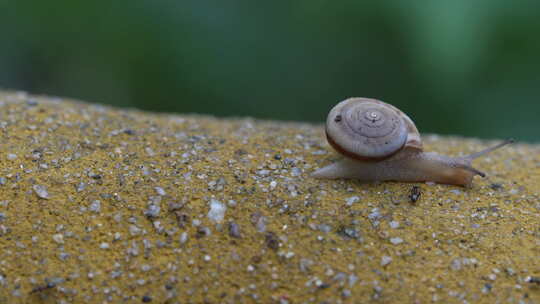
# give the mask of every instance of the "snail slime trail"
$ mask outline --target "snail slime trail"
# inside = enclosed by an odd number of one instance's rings
[[[355,179],[367,182],[378,181],[430,182],[471,187],[474,175],[485,176],[483,172],[472,167],[471,163],[475,159],[513,142],[513,140],[507,140],[497,145],[469,155],[460,157],[453,157],[442,155],[432,152],[424,152],[419,131],[412,120],[404,113],[394,106],[375,99],[365,98],[349,98],[337,104],[329,113],[326,124],[326,136],[329,143],[337,152],[343,155],[344,159],[315,171],[312,176],[316,178],[336,179],[340,178]]]

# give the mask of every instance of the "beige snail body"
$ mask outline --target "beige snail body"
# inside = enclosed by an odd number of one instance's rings
[[[423,151],[420,135],[412,120],[405,114],[393,106],[378,100],[365,98],[350,98],[337,104],[329,113],[326,126],[326,133],[328,141],[339,153],[346,157],[342,160],[317,170],[312,175],[313,177],[335,179],[342,178],[355,179],[367,182],[374,181],[434,182],[469,187],[475,175],[485,176],[485,174],[471,166],[473,160],[507,144],[513,141],[508,140],[488,149],[462,157],[451,157]]]

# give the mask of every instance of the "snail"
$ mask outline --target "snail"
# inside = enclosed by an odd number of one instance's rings
[[[395,107],[379,100],[367,98],[349,98],[337,104],[329,113],[326,124],[326,134],[328,142],[334,149],[345,157],[344,159],[315,171],[311,175],[316,178],[336,179],[340,178],[355,179],[366,182],[377,181],[432,182],[470,187],[475,175],[485,177],[484,173],[470,166],[473,160],[497,149],[513,142],[513,140],[507,140],[497,145],[469,155],[458,157],[451,157],[430,152],[424,152],[419,132],[411,119],[404,113]]]

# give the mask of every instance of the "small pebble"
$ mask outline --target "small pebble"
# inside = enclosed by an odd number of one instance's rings
[[[382,216],[380,212],[379,208],[373,208],[368,216],[369,219],[373,221],[380,219]]]
[[[330,225],[326,224],[321,224],[316,227],[322,232],[327,233],[331,231],[332,229],[332,227]]]
[[[223,221],[225,214],[226,209],[226,205],[217,200],[213,199],[210,202],[210,209],[208,213],[208,217],[211,221],[215,223],[219,223]]]
[[[139,235],[141,233],[141,229],[134,225],[130,225],[129,229],[130,233],[132,236]]]
[[[355,203],[361,200],[360,199],[358,196],[353,196],[351,197],[346,199],[346,202],[347,206],[350,206]]]
[[[229,222],[229,235],[232,237],[237,238],[241,238],[240,228],[239,225],[234,222]]]
[[[144,215],[150,218],[158,217],[160,212],[160,206],[152,203],[148,205],[146,210],[144,211]]]
[[[188,239],[188,236],[187,232],[182,232],[180,235],[179,242],[182,244],[186,243]]]
[[[499,183],[492,183],[491,185],[490,183],[490,188],[494,190],[502,190],[503,188],[503,186]]]
[[[395,245],[401,244],[403,241],[404,240],[398,237],[394,237],[390,239],[390,242]]]
[[[62,234],[54,234],[52,237],[55,242],[59,244],[63,244],[64,243],[63,236]]]
[[[391,263],[392,262],[392,258],[389,256],[383,256],[381,260],[381,266],[385,266]]]
[[[46,187],[42,185],[34,185],[33,188],[34,192],[36,193],[39,198],[45,199],[49,199],[49,194]]]
[[[396,229],[399,228],[400,225],[399,222],[395,221],[391,221],[389,224],[392,229]]]
[[[96,213],[99,213],[101,209],[101,204],[100,200],[94,200],[89,207],[89,210]]]
[[[291,176],[296,177],[301,175],[302,173],[302,172],[299,168],[295,167],[296,168],[292,168],[291,171]]]
[[[146,264],[145,264],[141,266],[141,270],[144,272],[146,272],[150,270],[151,268],[151,266]]]
[[[165,196],[166,194],[165,190],[163,188],[159,187],[155,187],[154,189],[156,190],[157,194],[161,196]]]

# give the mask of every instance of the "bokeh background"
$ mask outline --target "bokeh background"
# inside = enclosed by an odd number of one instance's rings
[[[75,98],[93,102],[164,112],[205,113],[221,116],[252,116],[256,118],[321,122],[334,104],[349,96],[374,97],[394,104],[411,116],[421,131],[488,138],[512,138],[534,142],[540,142],[540,1],[477,0],[403,1],[332,1],[328,0],[262,1],[155,1],[151,0],[131,1],[14,1],[0,0],[0,87]]]

